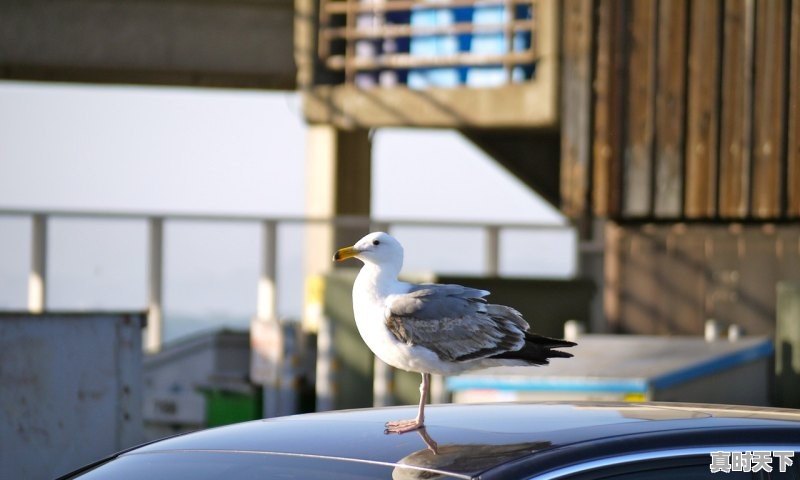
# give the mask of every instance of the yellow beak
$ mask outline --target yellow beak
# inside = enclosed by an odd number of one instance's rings
[[[354,247],[350,246],[351,247],[345,247],[338,250],[334,255],[333,260],[339,262],[343,261],[349,258],[356,257],[359,253]]]

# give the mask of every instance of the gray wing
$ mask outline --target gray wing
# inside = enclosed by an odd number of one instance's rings
[[[445,361],[462,361],[483,358],[509,351],[519,350],[525,343],[525,333],[530,327],[517,311],[510,307],[488,304],[484,298],[489,292],[456,285],[423,284],[413,286],[410,292],[396,296],[388,306],[386,313],[386,325],[398,340],[408,344],[422,346],[436,353],[439,358]]]

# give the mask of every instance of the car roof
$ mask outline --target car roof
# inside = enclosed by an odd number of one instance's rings
[[[259,453],[345,461],[398,467],[407,470],[411,479],[419,470],[466,478],[473,477],[498,467],[541,459],[542,467],[561,460],[552,458],[555,452],[573,455],[578,446],[591,445],[594,456],[607,442],[609,447],[620,448],[620,439],[630,439],[630,446],[657,444],[659,438],[681,435],[683,444],[692,439],[729,443],[737,431],[745,433],[748,440],[783,438],[800,438],[800,411],[757,407],[667,403],[550,403],[430,405],[426,411],[426,430],[401,435],[384,433],[383,426],[386,421],[401,418],[413,418],[416,407],[396,407],[316,413],[241,423],[180,436],[149,444],[123,455],[152,453],[201,451],[206,452]]]

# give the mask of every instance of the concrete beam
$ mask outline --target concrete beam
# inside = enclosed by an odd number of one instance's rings
[[[0,79],[90,82],[257,88],[290,90],[294,88],[296,73],[293,57],[293,2],[289,0],[124,0],[11,0],[0,2]]]

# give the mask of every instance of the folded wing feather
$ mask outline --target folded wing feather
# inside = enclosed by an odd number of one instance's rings
[[[385,320],[387,326],[397,339],[408,344],[422,346],[434,352],[442,361],[461,361],[474,360],[521,349],[524,345],[529,325],[516,310],[507,306],[488,304],[484,298],[490,292],[456,285],[423,284],[413,286],[410,292],[393,297],[386,309]]]

